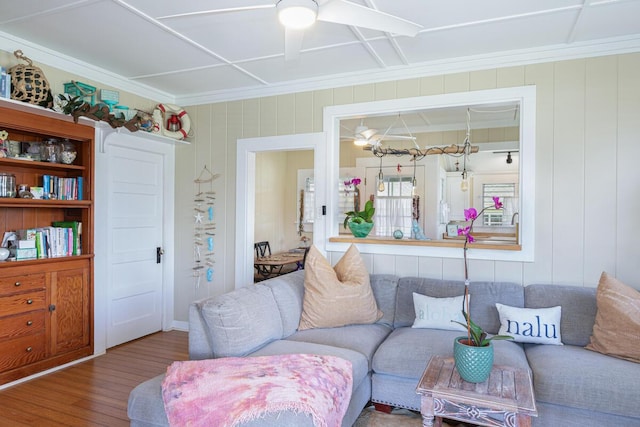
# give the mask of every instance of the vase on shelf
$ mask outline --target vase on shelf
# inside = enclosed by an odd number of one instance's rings
[[[363,238],[367,237],[374,225],[374,223],[364,222],[362,223],[348,222],[348,227],[355,238]]]
[[[472,383],[482,383],[488,379],[493,366],[494,352],[493,343],[491,342],[486,346],[479,346],[467,345],[468,336],[459,336],[454,341],[454,359],[456,368],[461,378],[466,381]]]

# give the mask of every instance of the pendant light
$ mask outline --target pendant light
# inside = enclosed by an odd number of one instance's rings
[[[413,170],[412,189],[412,195],[414,198],[417,194],[417,184],[416,175],[417,159],[415,155],[413,157],[413,162],[414,162],[413,166],[414,166]]]
[[[468,180],[468,176],[466,168],[467,159],[471,151],[470,136],[470,110],[471,109],[467,108],[467,131],[466,136],[464,141],[463,152],[463,166],[462,179],[460,187],[460,190],[464,192],[468,191],[469,185]]]
[[[385,191],[384,178],[382,170],[382,157],[380,157],[380,165],[378,177],[378,192],[383,192]]]

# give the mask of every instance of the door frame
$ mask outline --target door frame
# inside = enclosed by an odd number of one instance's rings
[[[253,266],[255,219],[255,169],[256,153],[270,151],[291,151],[312,150],[314,154],[314,174],[319,182],[326,182],[326,133],[308,133],[291,135],[237,139],[236,196],[236,219],[245,218],[243,228],[240,221],[236,221],[235,274],[235,287],[239,288],[254,284]],[[319,184],[315,189],[316,205],[316,213],[313,228],[314,237],[324,235],[325,225],[325,219],[322,214],[322,206],[327,204],[325,186]],[[319,248],[323,253],[325,248]]]
[[[163,159],[163,248],[164,252],[162,263],[163,288],[162,293],[162,331],[174,328],[174,252],[175,247],[174,226],[175,217],[174,208],[175,176],[175,144],[182,142],[142,132],[133,133],[119,129],[117,131],[96,127],[96,151],[94,208],[95,216],[94,249],[95,255],[94,270],[94,355],[106,352],[108,324],[108,289],[111,273],[108,268],[111,262],[108,247],[109,238],[107,234],[110,224],[108,209],[109,182],[112,174],[117,173],[110,168],[108,152],[110,146],[129,148],[147,149],[161,155]]]

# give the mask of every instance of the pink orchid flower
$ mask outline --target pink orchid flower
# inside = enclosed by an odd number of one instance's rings
[[[361,179],[356,177],[351,180],[351,183],[355,186],[359,185],[361,183]]]
[[[474,242],[475,239],[473,237],[470,233],[470,226],[466,226],[468,227],[460,228],[458,230],[458,234],[459,236],[464,235],[470,243]]]
[[[495,209],[502,209],[504,203],[500,202],[499,197],[495,196],[496,197],[492,197],[493,201],[494,201]]]
[[[477,217],[478,216],[477,211],[474,207],[467,209],[464,210],[465,221],[475,220]]]

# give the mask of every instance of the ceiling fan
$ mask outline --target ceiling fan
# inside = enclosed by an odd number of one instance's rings
[[[199,15],[224,13],[260,9],[276,8],[279,20],[285,28],[285,60],[295,59],[299,56],[305,29],[311,26],[316,20],[360,27],[411,37],[415,36],[422,27],[414,22],[345,0],[278,0],[273,4],[268,4],[230,8],[205,10],[157,17],[158,20]]]
[[[390,134],[388,133],[391,128],[391,125],[384,133],[380,133],[377,129],[368,128],[362,119],[360,123],[353,131],[353,136],[347,136],[340,138],[344,140],[352,140],[356,146],[377,145],[382,141],[395,140],[407,140],[415,142],[416,138],[413,136]]]

